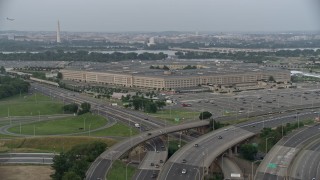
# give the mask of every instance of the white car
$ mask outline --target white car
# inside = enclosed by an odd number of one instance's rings
[[[184,168],[182,171],[182,174],[186,174],[187,172],[186,168],[185,170]]]

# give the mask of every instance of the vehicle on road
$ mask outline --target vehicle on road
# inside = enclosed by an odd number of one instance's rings
[[[218,139],[222,139],[222,136],[218,136]]]
[[[186,168],[185,170],[184,168],[182,171],[182,174],[186,174],[187,172]]]
[[[194,147],[198,147],[199,145],[198,144],[194,144]]]
[[[135,122],[135,127],[138,128],[140,128],[140,124],[136,123]]]

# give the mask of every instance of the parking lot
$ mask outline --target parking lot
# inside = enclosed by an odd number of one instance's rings
[[[296,105],[302,105],[307,104],[311,105],[316,103],[320,103],[320,90],[317,85],[316,85],[305,88],[287,89],[257,90],[258,91],[248,91],[240,92],[236,94],[230,94],[202,93],[191,93],[171,95],[170,98],[172,99],[177,103],[170,108],[181,108],[183,104],[188,104],[188,107],[182,107],[191,111],[208,111],[212,113],[214,117],[232,115],[241,114],[259,111],[272,111],[278,109],[276,108],[288,107]]]

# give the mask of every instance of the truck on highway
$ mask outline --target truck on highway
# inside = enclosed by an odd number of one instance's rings
[[[140,128],[140,124],[136,123],[135,122],[135,127],[138,128]]]

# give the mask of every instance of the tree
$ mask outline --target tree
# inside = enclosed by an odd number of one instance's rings
[[[156,104],[152,102],[148,102],[144,105],[145,107],[144,108],[145,112],[152,113],[156,113],[158,109]]]
[[[162,109],[165,105],[166,107],[166,105],[165,101],[156,101],[156,106],[157,104],[158,109]]]
[[[75,113],[77,113],[78,109],[78,105],[74,103],[70,104],[63,106],[63,110],[66,112]]]
[[[56,171],[51,176],[53,179],[58,180],[62,179],[64,173],[68,170],[71,165],[71,164],[68,163],[67,155],[66,154],[62,152],[59,156],[54,156],[53,161],[52,168]]]
[[[3,65],[2,67],[1,65],[0,70],[0,74],[5,74],[6,72],[6,71]]]
[[[199,116],[199,119],[202,120],[210,118],[212,115],[210,112],[206,111],[202,112],[201,112]]]
[[[170,68],[165,65],[163,67],[164,70],[170,70]]]
[[[269,76],[268,81],[271,82],[275,82],[275,80],[273,76]]]
[[[81,109],[82,110],[78,111],[78,115],[84,114],[85,113],[90,112],[91,106],[91,104],[86,102],[85,102],[81,104]]]
[[[62,73],[60,72],[57,73],[57,78],[60,79],[64,78],[63,77]]]
[[[63,175],[62,180],[81,180],[81,177],[74,172],[72,171],[68,171],[70,172],[67,172]]]
[[[76,145],[72,149],[65,153],[60,153],[60,155],[53,158],[53,162],[52,167],[55,171],[51,176],[54,180],[66,180],[73,179],[71,180],[78,179],[83,179],[85,178],[85,174],[91,162],[92,162],[103,152],[104,152],[107,146],[105,143],[101,142],[92,142],[92,143]]]
[[[254,158],[256,155],[258,151],[258,148],[255,146],[251,144],[244,144],[240,146],[240,153],[243,157],[244,158],[251,161],[255,159]]]

